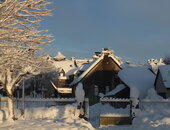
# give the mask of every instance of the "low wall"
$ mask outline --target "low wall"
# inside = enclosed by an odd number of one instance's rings
[[[133,123],[132,122],[132,118],[129,116],[122,116],[118,117],[110,116],[100,115],[100,126],[111,125],[125,125]]]

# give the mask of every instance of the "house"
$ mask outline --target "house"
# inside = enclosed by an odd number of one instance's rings
[[[77,63],[76,59],[74,58],[71,59],[71,60],[63,58],[63,59],[59,56],[66,57],[62,55],[61,53],[57,53],[59,54],[55,57],[54,56],[54,60],[52,62],[53,66],[54,66],[56,74],[57,74],[56,76],[57,80],[60,76],[60,74],[64,74],[66,79],[70,79],[70,77],[72,81],[74,77],[76,72],[82,64],[81,63]],[[60,57],[60,61],[59,58],[59,57]]]
[[[100,100],[106,104],[106,103],[111,105],[114,108],[120,109],[125,108],[127,108],[129,104],[130,105],[132,110],[130,110],[130,114],[128,117],[124,116],[123,115],[120,119],[123,121],[119,121],[120,124],[129,123],[131,122],[131,118],[132,120],[134,116],[135,118],[135,114],[133,110],[139,107],[138,103],[138,99],[142,99],[146,97],[148,95],[148,91],[149,89],[154,87],[154,82],[155,76],[154,74],[147,66],[137,65],[128,64],[118,72],[118,77],[120,80],[120,84],[117,85],[116,88],[104,95]],[[118,120],[117,117],[112,116],[112,120],[114,119],[115,121]],[[115,123],[114,121],[113,124]]]
[[[56,91],[55,92],[55,96],[64,97],[71,97],[73,96],[72,89],[69,85],[74,79],[76,76],[77,71],[79,70],[83,63],[81,62],[76,62],[78,61],[74,58],[70,59],[72,60],[65,59],[65,55],[64,57],[61,53],[57,53],[59,54],[55,57],[54,58],[53,64],[56,69],[55,70],[56,74],[55,78],[52,78],[54,79],[50,81],[53,87]]]
[[[43,57],[45,60],[49,60],[53,67],[50,71],[36,75],[33,77],[29,79],[29,86],[28,86],[30,90],[25,92],[27,92],[29,93],[25,95],[29,95],[33,97],[41,97],[45,98],[58,97],[70,97],[74,94],[72,94],[72,90],[73,89],[69,88],[69,83],[72,82],[75,77],[75,75],[76,71],[80,68],[78,67],[81,66],[81,63],[76,63],[76,59],[72,59],[70,60],[65,58],[65,56],[59,52],[58,52],[57,56],[56,56],[53,58],[47,55]],[[25,82],[25,87],[27,83],[28,82]]]
[[[147,93],[150,88],[153,88],[155,76],[153,72],[146,67],[145,66],[137,65],[133,65],[129,63],[117,73],[120,80],[120,84],[116,86],[116,88],[104,95],[104,97],[100,99],[103,104],[104,109],[104,113],[100,114],[100,125],[113,125],[132,124],[132,121],[135,116],[136,109],[140,108],[139,107],[139,99],[147,97]],[[109,106],[111,111],[113,112],[108,112],[107,108],[105,107]]]
[[[121,69],[121,62],[120,58],[114,55],[113,51],[106,48],[105,48],[101,51],[103,52],[99,55],[97,52],[98,55],[95,57],[94,61],[88,64],[84,65],[78,73],[78,77],[74,79],[72,83],[69,85],[74,88],[73,93],[78,83],[82,83],[83,84],[83,88],[85,92],[85,97],[89,98],[89,104],[92,105],[98,102],[99,102],[99,93],[101,93],[105,94],[110,91],[114,89],[119,83],[119,79],[117,76],[118,73]]]
[[[130,90],[129,95],[130,97],[136,96],[135,95],[133,95],[138,93],[138,95],[136,95],[137,96],[140,98],[145,98],[147,95],[147,93],[149,89],[154,87],[154,82],[155,76],[153,72],[147,67],[139,65],[129,65],[127,66],[120,71],[119,70],[118,76],[123,84],[127,87],[131,89],[128,90]]]
[[[156,76],[155,83],[154,82],[155,89],[159,95],[163,97],[164,98],[169,98],[170,96],[170,65],[163,65],[158,68],[158,72]]]

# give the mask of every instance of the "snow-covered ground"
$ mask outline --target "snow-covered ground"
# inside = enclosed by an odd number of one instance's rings
[[[95,128],[105,130],[142,130],[169,130],[170,128],[170,103],[143,103],[140,105],[140,109],[142,110],[139,110],[136,116],[136,118],[134,118],[133,123],[132,125],[126,125],[104,126],[100,127],[99,124],[99,117],[101,104],[97,104],[92,107],[91,108],[90,117],[91,115],[91,122]]]
[[[19,117],[19,120],[14,121],[6,120],[5,122],[1,122],[0,126],[0,130],[42,130],[66,130],[70,129],[77,130],[83,129],[88,130],[92,130],[94,129],[90,123],[84,120],[74,116],[75,109],[75,105],[73,104],[74,105],[59,106],[55,106],[47,108],[43,107],[29,108],[25,110],[25,117],[21,117],[19,113],[19,109],[17,112],[17,117]],[[3,114],[4,116],[4,111],[0,110],[0,114],[1,119]],[[8,113],[6,112],[5,112],[6,114]]]
[[[94,129],[90,124],[82,119],[77,120],[79,119],[65,118],[60,118],[55,120],[53,119],[36,119],[22,120],[18,120],[14,122],[6,122],[2,124],[1,123],[0,129],[3,130],[82,130],[80,129],[86,130],[90,130]]]
[[[0,110],[0,130],[38,130],[36,129],[43,130],[56,130],[60,129],[67,130],[79,130],[83,129],[91,130],[95,129],[108,130],[142,130],[169,130],[170,128],[170,102],[166,102],[166,101],[170,101],[170,99],[166,100],[163,100],[162,97],[158,96],[152,88],[148,92],[148,97],[147,95],[146,99],[151,101],[151,102],[148,102],[140,101],[139,108],[140,108],[137,112],[136,116],[133,121],[132,125],[110,126],[99,126],[99,118],[103,108],[102,107],[100,103],[94,105],[90,107],[90,118],[89,122],[79,118],[75,116],[75,112],[76,104],[64,105],[60,105],[48,107],[30,107],[25,109],[25,115],[24,117],[20,116],[20,111],[16,109],[16,114],[19,119],[15,121],[12,121],[8,120],[4,121],[3,122],[4,118],[8,118],[8,114],[6,110],[7,109]],[[107,107],[106,107],[105,112],[108,110],[109,114],[113,112],[107,109],[112,109]],[[152,102],[153,99],[153,101],[159,100],[161,102]]]
[[[75,109],[75,105],[57,106],[50,107],[48,108],[42,107],[30,108],[26,109],[24,118],[19,116],[19,114],[17,114],[19,118],[20,119],[13,122],[8,120],[4,122],[1,122],[0,126],[0,130],[38,130],[36,129],[43,130],[56,130],[61,129],[66,130],[70,129],[71,130],[78,130],[83,129],[91,130],[95,129],[110,130],[114,129],[115,130],[137,130],[135,129],[142,130],[162,130],[160,129],[169,130],[170,128],[170,103],[143,103],[140,105],[140,109],[137,114],[135,120],[134,118],[133,123],[132,125],[112,126],[100,127],[99,124],[99,117],[101,104],[97,104],[91,107],[90,110],[90,123],[84,120],[74,116]],[[2,109],[0,112],[1,118],[2,118],[3,113]]]
[[[157,130],[169,130],[170,128],[170,104],[168,103],[147,103],[143,104],[141,109],[138,113],[136,118],[133,120],[133,124],[131,125],[114,126],[100,127],[100,129],[105,130],[124,130]]]

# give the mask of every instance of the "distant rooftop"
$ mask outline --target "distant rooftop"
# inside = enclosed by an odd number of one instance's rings
[[[58,52],[56,56],[55,55],[54,60],[60,61],[61,60],[65,60],[67,58],[60,52]]]

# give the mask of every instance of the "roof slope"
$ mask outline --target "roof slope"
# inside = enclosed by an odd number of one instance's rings
[[[164,66],[160,66],[159,69],[162,76],[163,82],[166,88],[170,88],[170,65],[162,65]]]
[[[89,66],[85,65],[87,66],[82,69],[86,68],[86,70],[78,77],[69,85],[73,85],[81,81],[94,67],[100,62],[104,59],[105,54],[102,54],[98,59],[91,63],[91,65]],[[113,60],[114,60],[115,63],[121,68],[120,64],[121,66],[121,64],[114,56],[110,54],[110,55],[107,56],[109,57]]]
[[[54,61],[53,63],[54,67],[55,65],[56,71],[63,69],[64,70],[67,77],[70,75],[74,74],[74,73],[78,68],[74,65],[74,61],[69,60],[66,60],[62,61]]]
[[[134,67],[136,66],[131,67],[133,66],[127,66],[127,67],[119,71],[118,75],[119,77],[128,87],[132,88],[136,87],[140,94],[139,95],[140,98],[143,98],[147,96],[147,92],[149,89],[150,88],[154,86],[155,75],[146,67],[138,66]]]
[[[127,87],[123,84],[120,84],[116,86],[116,88],[107,93],[105,96],[109,96],[114,95],[122,90],[126,88]]]

